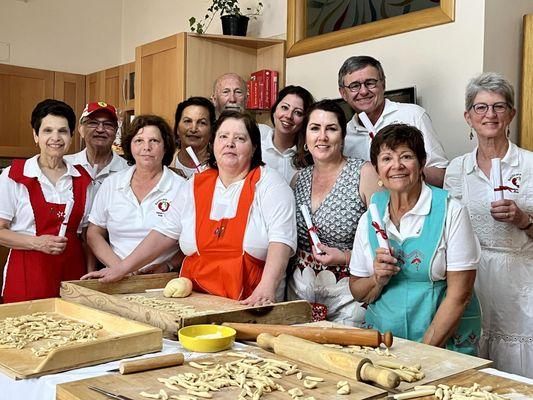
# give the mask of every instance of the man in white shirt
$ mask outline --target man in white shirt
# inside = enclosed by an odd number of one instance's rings
[[[80,152],[63,157],[73,165],[80,165],[84,167],[93,179],[94,190],[92,195],[95,195],[103,180],[112,173],[119,171],[127,167],[127,162],[112,150],[112,145],[115,139],[118,123],[117,113],[115,107],[104,102],[100,101],[87,104],[80,118],[78,130],[81,137],[84,139],[86,148]]]
[[[225,110],[235,109],[241,111],[245,110],[247,98],[248,96],[246,82],[241,76],[235,73],[225,73],[216,79],[213,86],[213,92],[211,99],[215,107],[217,118]],[[262,137],[268,134],[271,128],[267,125],[259,123],[258,125]]]
[[[369,56],[355,56],[347,59],[340,68],[338,75],[339,92],[342,97],[356,113],[347,125],[347,134],[345,140],[344,155],[369,160],[369,151],[372,138],[380,129],[393,123],[405,123],[417,127],[423,133],[427,158],[424,173],[426,182],[442,188],[445,171],[448,162],[443,148],[438,139],[428,114],[423,108],[413,104],[399,103],[390,101],[384,98],[385,86],[385,74],[379,61]],[[363,112],[366,114],[374,128],[372,133],[364,126],[358,114]]]

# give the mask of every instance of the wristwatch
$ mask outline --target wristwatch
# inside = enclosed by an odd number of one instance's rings
[[[523,230],[525,231],[530,229],[533,225],[533,215],[529,214],[528,215],[528,222],[526,226],[518,229]]]

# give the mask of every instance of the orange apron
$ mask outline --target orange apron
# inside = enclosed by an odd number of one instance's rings
[[[194,290],[237,300],[244,299],[250,296],[261,279],[265,261],[260,260],[244,252],[243,242],[251,206],[254,198],[255,186],[260,178],[260,168],[258,167],[248,173],[241,192],[235,218],[216,221],[210,219],[211,206],[218,174],[218,170],[210,169],[194,175],[194,197],[196,212],[196,233],[197,253],[186,257],[182,266],[180,276],[189,278],[193,283]]]

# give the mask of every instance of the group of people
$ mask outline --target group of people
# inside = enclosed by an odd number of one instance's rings
[[[123,159],[110,149],[118,126],[115,108],[103,102],[87,104],[77,127],[87,147],[76,155],[66,155],[77,122],[71,107],[57,100],[46,100],[37,105],[31,119],[34,139],[41,153],[27,160],[17,160],[0,175],[0,245],[12,248],[4,274],[3,301],[9,302],[57,296],[61,280],[98,278],[103,282],[114,282],[131,274],[176,271],[192,280],[195,290],[238,300],[247,305],[262,305],[282,300],[306,299],[330,321],[391,332],[396,336],[491,359],[499,369],[533,377],[533,274],[531,261],[533,252],[533,154],[509,141],[509,126],[515,114],[513,87],[498,73],[483,73],[467,84],[464,116],[479,144],[472,152],[448,162],[426,111],[417,105],[392,102],[384,98],[386,78],[380,61],[364,55],[346,59],[338,74],[339,93],[356,113],[348,122],[340,106],[333,100],[316,101],[306,88],[290,85],[281,90],[270,112],[272,127],[257,123],[244,109],[247,87],[242,77],[229,72],[215,81],[212,98],[192,97],[177,105],[173,130],[162,118],[152,115],[138,115],[122,138]],[[494,188],[492,162],[500,158],[502,185]],[[495,200],[494,192],[503,192],[503,200]]]

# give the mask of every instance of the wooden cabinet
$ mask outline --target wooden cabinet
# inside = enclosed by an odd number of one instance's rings
[[[133,110],[134,106],[134,90],[135,62],[130,63],[100,71],[87,75],[86,82],[87,102],[104,101],[115,106],[119,112]]]
[[[64,101],[73,108],[77,116],[81,114],[85,101],[85,76],[81,75],[0,64],[0,157],[11,158],[28,158],[38,153],[38,149],[35,145],[32,134],[32,129],[30,124],[31,114],[36,104],[47,98],[52,98]],[[69,152],[75,152],[80,150],[79,136],[75,134],[75,140]]]
[[[61,72],[54,72],[54,98],[65,102],[73,108],[78,120],[85,106],[85,99],[86,83],[85,76],[81,75]],[[81,150],[81,139],[79,134],[75,133],[73,143],[69,149],[69,153],[74,153]]]
[[[119,67],[114,67],[87,75],[86,80],[86,86],[87,102],[91,102],[104,101],[117,107],[119,107],[120,92],[120,87]]]
[[[198,35],[190,33],[180,33],[136,48],[135,71],[136,75],[135,98],[135,114],[153,113],[162,116],[172,125],[177,104],[187,98],[193,95],[211,97],[214,79],[227,72],[235,72],[246,79],[252,72],[266,68],[279,71],[279,88],[285,85],[285,42],[281,40],[252,38],[220,35]]]
[[[119,104],[119,108],[123,111],[134,111],[134,105],[135,91],[134,87],[135,81],[135,61],[130,63],[119,66],[120,97]]]
[[[38,151],[32,135],[32,129],[30,123],[31,113],[37,103],[47,98],[53,98],[54,92],[54,72],[50,71],[0,64],[0,157],[19,158],[27,158],[35,155]]]

